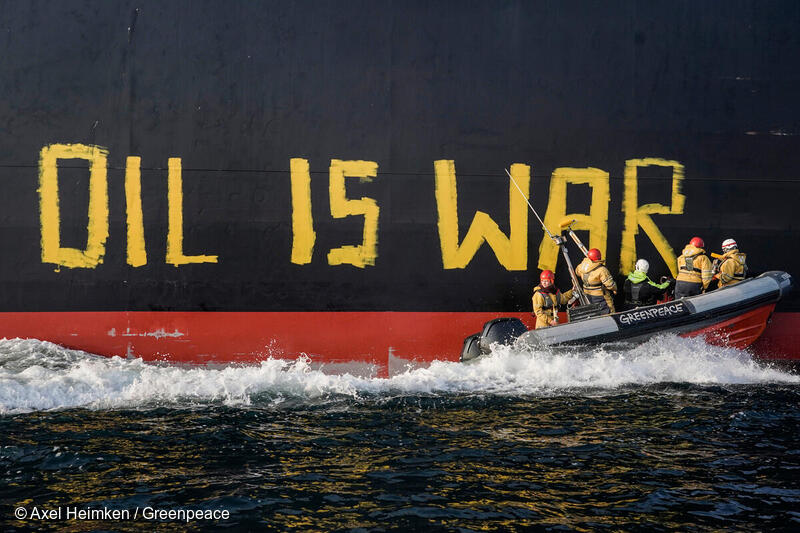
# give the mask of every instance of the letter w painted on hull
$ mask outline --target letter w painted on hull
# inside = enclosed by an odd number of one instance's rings
[[[438,160],[434,162],[435,176],[435,191],[438,213],[438,225],[442,254],[443,268],[448,269],[465,268],[485,240],[492,249],[500,264],[508,270],[527,270],[528,218],[526,199],[529,195],[530,183],[530,167],[523,164],[515,164],[511,166],[511,174],[524,195],[520,194],[509,180],[509,200],[510,236],[506,237],[487,213],[477,211],[463,241],[459,246],[458,231],[457,186],[454,160]]]

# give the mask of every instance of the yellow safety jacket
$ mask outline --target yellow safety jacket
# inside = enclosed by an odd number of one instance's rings
[[[582,281],[584,293],[591,296],[604,296],[609,292],[616,292],[617,288],[616,284],[610,272],[602,260],[595,262],[588,258],[585,258],[576,269],[576,274]]]
[[[576,274],[582,281],[584,293],[592,299],[591,297],[603,297],[611,313],[615,312],[613,300],[611,293],[617,293],[617,286],[608,268],[604,266],[604,261],[593,261],[587,257],[580,263],[576,269]]]
[[[677,260],[678,274],[676,280],[694,283],[702,283],[703,289],[707,287],[713,276],[712,264],[709,258],[704,254],[704,250],[688,243]]]
[[[550,321],[555,318],[559,305],[566,305],[569,301],[573,293],[573,288],[564,293],[557,290],[553,293],[547,292],[543,292],[541,286],[536,286],[532,297],[533,313],[536,317],[536,329],[550,326]]]
[[[720,265],[719,276],[719,286],[722,287],[732,285],[744,280],[747,274],[746,258],[746,254],[742,253],[737,250],[731,250],[723,255],[722,261]]]

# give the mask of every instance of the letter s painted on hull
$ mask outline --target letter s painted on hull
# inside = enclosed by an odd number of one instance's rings
[[[377,176],[378,163],[370,161],[344,161],[333,159],[330,166],[329,189],[331,215],[335,218],[343,218],[349,216],[364,215],[363,241],[361,245],[347,245],[332,249],[328,252],[328,261],[330,265],[348,264],[361,268],[375,265],[377,254],[378,222],[380,209],[375,200],[371,198],[363,197],[357,200],[348,199],[346,195],[345,177],[357,177],[364,181],[370,181]]]

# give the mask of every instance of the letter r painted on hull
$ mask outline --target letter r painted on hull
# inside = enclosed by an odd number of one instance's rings
[[[682,214],[684,210],[685,197],[681,192],[684,175],[684,166],[676,161],[666,160],[658,158],[627,159],[624,174],[624,183],[625,189],[623,201],[624,225],[620,253],[620,273],[627,274],[633,270],[637,255],[635,237],[641,227],[652,242],[672,273],[673,277],[677,276],[676,254],[651,217],[654,214]],[[670,205],[652,204],[638,205],[638,168],[652,166],[672,167],[672,180],[671,201]]]
[[[609,173],[596,168],[565,168],[555,168],[551,178],[548,205],[544,220],[545,226],[553,232],[557,232],[561,221],[568,217],[576,220],[572,230],[589,230],[589,248],[596,248],[604,252],[607,244],[608,224],[608,208],[610,200]],[[588,184],[592,191],[589,214],[566,213],[568,184]],[[558,258],[559,249],[544,231],[540,246],[538,267],[542,270],[548,269],[555,271]]]
[[[42,262],[73,268],[96,268],[102,261],[105,254],[105,244],[109,234],[109,219],[107,176],[107,151],[99,146],[78,144],[54,144],[41,148],[39,165],[39,183]],[[83,250],[60,246],[60,218],[58,184],[58,159],[81,159],[89,161],[89,194],[87,236],[87,247]]]
[[[465,268],[485,241],[494,252],[500,264],[510,271],[527,269],[528,214],[527,202],[530,186],[530,166],[522,164],[512,164],[510,173],[519,186],[522,192],[518,191],[509,178],[509,202],[510,234],[507,238],[487,213],[477,211],[462,243],[459,244],[457,192],[457,183],[454,160],[438,160],[434,162],[435,178],[435,191],[438,213],[438,225],[443,265],[445,269]]]

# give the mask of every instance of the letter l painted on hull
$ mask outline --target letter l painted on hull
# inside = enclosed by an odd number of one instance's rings
[[[166,262],[177,267],[181,265],[192,263],[217,263],[218,257],[214,255],[200,255],[188,256],[183,254],[183,199],[181,158],[168,158],[168,228]]]

